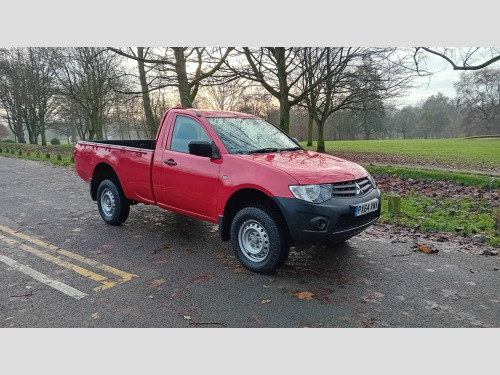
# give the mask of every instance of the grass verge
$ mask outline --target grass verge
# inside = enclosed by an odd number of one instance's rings
[[[495,221],[492,209],[485,200],[476,200],[466,197],[460,199],[441,197],[443,196],[429,197],[425,196],[418,192],[412,192],[408,195],[401,198],[401,214],[396,214],[389,212],[386,196],[383,194],[380,222],[414,229],[420,232],[432,232],[455,233],[464,237],[476,236],[486,243],[493,246],[500,246],[500,232],[495,229]]]
[[[0,143],[0,155],[5,157],[29,160],[49,162],[55,165],[64,166],[69,166],[74,165],[73,151],[74,147],[46,146],[41,146],[21,144]]]

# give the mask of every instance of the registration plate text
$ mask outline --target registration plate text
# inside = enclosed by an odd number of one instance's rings
[[[377,199],[373,199],[373,200],[357,205],[354,206],[354,216],[356,217],[364,215],[378,210],[379,204],[379,200]]]

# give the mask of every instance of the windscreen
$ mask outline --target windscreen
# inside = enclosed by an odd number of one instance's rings
[[[227,149],[230,154],[247,154],[256,153],[277,152],[297,150],[303,150],[295,142],[278,128],[266,121],[258,118],[206,118],[211,125]]]

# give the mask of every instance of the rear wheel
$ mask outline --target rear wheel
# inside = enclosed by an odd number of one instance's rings
[[[262,208],[256,207],[246,207],[239,211],[233,220],[231,227],[231,241],[236,258],[240,261],[242,265],[254,272],[265,274],[273,272],[285,263],[289,254],[290,248],[283,223],[279,219],[275,214]]]
[[[120,186],[111,180],[103,180],[99,186],[97,194],[97,201],[99,212],[102,218],[107,224],[115,226],[122,224],[128,217],[130,210],[130,205],[129,201],[125,196]]]

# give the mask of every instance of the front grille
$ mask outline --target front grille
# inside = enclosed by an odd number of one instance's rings
[[[369,213],[358,217],[354,217],[353,214],[345,214],[340,216],[337,222],[333,231],[334,233],[341,232],[356,228],[367,224],[378,218],[380,215],[380,207],[379,210],[374,212]]]
[[[373,190],[372,182],[366,177],[360,179],[349,181],[335,183],[331,184],[332,188],[332,196],[337,197],[347,197],[362,196],[369,193]]]

